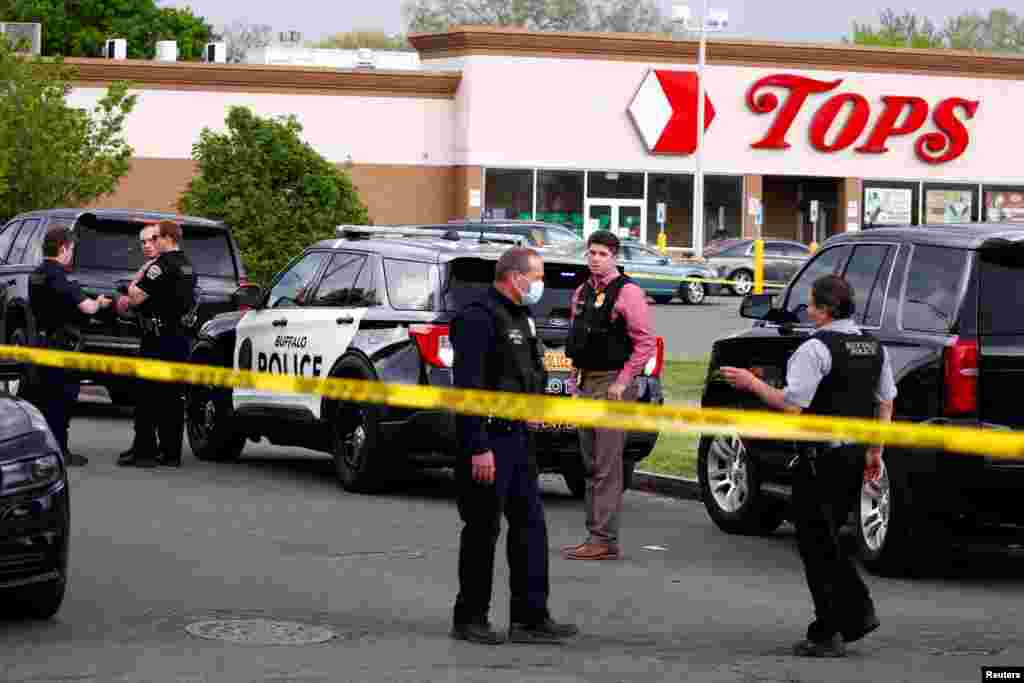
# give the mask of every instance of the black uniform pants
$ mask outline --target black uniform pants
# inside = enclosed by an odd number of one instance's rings
[[[156,411],[160,408],[152,398],[154,389],[158,391],[157,382],[139,379],[134,382],[135,404],[133,422],[134,435],[131,449],[137,458],[154,458],[158,452],[156,434]],[[157,336],[153,334],[143,334],[140,341],[140,358],[158,359]]]
[[[184,384],[160,382],[147,382],[136,404],[135,423],[135,439],[132,446],[137,456],[144,458],[157,456],[166,461],[177,462],[181,459],[184,434]],[[150,357],[173,362],[182,362],[187,360],[190,348],[189,338],[181,335],[160,335],[153,337],[146,345],[147,351],[153,351]]]
[[[80,385],[77,379],[69,372],[61,368],[38,366],[38,385],[29,387],[29,398],[37,407],[43,415],[62,450],[63,454],[67,457],[68,451],[69,428],[71,413],[79,395]]]
[[[495,459],[495,481],[492,485],[473,482],[469,457],[456,464],[457,500],[459,513],[464,524],[461,534],[458,569],[459,573],[459,590],[454,609],[454,622],[458,624],[481,623],[488,618],[493,587],[495,553],[500,531],[500,520],[503,513],[508,522],[507,557],[510,571],[511,621],[528,624],[543,621],[548,615],[549,575],[546,521],[540,496],[537,469],[530,453],[530,437],[524,426],[517,426],[514,431],[490,436]]]
[[[792,501],[798,546],[815,609],[815,619],[807,629],[807,639],[814,641],[824,641],[848,628],[855,630],[874,610],[868,589],[857,569],[853,559],[840,543],[839,530],[859,499],[865,462],[863,446],[850,446],[819,452],[812,469],[806,456],[802,457],[794,473]]]

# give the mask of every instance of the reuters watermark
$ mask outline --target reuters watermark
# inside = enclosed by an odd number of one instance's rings
[[[981,682],[1006,681],[1024,681],[1024,667],[996,666],[986,666],[981,668]]]

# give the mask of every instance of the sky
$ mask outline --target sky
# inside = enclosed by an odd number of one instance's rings
[[[786,41],[832,42],[849,33],[852,21],[874,22],[882,10],[889,7],[898,12],[909,10],[931,17],[940,27],[947,16],[955,16],[973,3],[962,0],[927,0],[900,4],[899,0],[858,0],[852,3],[841,0],[709,0],[709,7],[729,11],[731,37]],[[359,28],[384,30],[390,33],[402,32],[401,0],[227,0],[164,0],[161,5],[189,6],[217,27],[241,18],[251,23],[270,24],[275,31],[299,30],[308,41],[325,35]],[[991,7],[1004,7],[1024,16],[1024,0],[1005,0],[999,4],[975,6],[984,13]],[[672,0],[659,0],[666,14],[670,11]],[[693,0],[691,7],[697,12],[701,0]]]

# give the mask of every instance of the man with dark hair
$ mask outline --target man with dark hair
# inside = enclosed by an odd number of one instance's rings
[[[574,364],[577,390],[581,396],[598,399],[631,400],[635,398],[634,380],[655,352],[657,342],[651,331],[650,316],[645,292],[629,278],[619,272],[616,260],[620,247],[619,239],[611,231],[596,231],[587,240],[587,257],[591,276],[573,295],[571,310],[571,328],[566,353]],[[614,560],[620,557],[619,534],[624,484],[624,461],[625,431],[613,429],[579,428],[579,434],[586,485],[585,500],[587,541],[563,549],[566,558],[576,560]]]
[[[556,644],[578,633],[574,626],[553,622],[548,611],[549,582],[547,528],[539,490],[537,465],[525,423],[458,414],[455,422],[460,446],[456,466],[458,512],[464,524],[461,534],[458,566],[459,590],[454,608],[452,638],[485,644],[501,644],[506,638],[491,627],[488,617],[493,587],[494,560],[502,513],[508,521],[507,549],[511,593],[509,641]],[[453,383],[456,387],[526,393],[543,393],[546,383],[541,346],[528,306],[538,303],[543,293],[544,266],[540,255],[531,249],[518,247],[507,250],[497,261],[495,283],[480,299],[465,306],[452,322],[450,333],[454,350]]]
[[[35,345],[62,350],[75,350],[81,335],[76,322],[79,314],[92,315],[109,306],[112,300],[102,295],[93,300],[85,296],[80,286],[67,278],[67,272],[73,260],[74,246],[72,233],[67,228],[50,228],[44,237],[43,246],[44,262],[30,275],[29,288],[30,307],[35,323]],[[71,409],[79,394],[79,382],[61,368],[41,366],[37,369],[38,380],[27,387],[30,399],[39,407],[58,442],[68,465],[79,466],[87,463],[87,458],[68,452],[68,434]]]
[[[882,446],[867,448],[855,443],[831,442],[804,446],[791,464],[794,469],[792,502],[799,549],[815,609],[815,619],[807,629],[806,639],[796,644],[793,652],[799,656],[836,657],[845,655],[845,643],[858,640],[880,626],[870,594],[853,561],[840,543],[839,531],[860,494],[862,485],[879,480],[882,468]],[[813,283],[807,312],[817,331],[794,352],[788,363],[785,390],[772,387],[747,370],[733,367],[720,368],[724,379],[737,390],[753,393],[772,408],[795,414],[805,412],[815,415],[880,419],[890,422],[897,392],[889,358],[879,340],[862,332],[850,317],[855,311],[853,291],[843,278],[828,274]]]
[[[156,244],[159,255],[145,270],[144,276],[129,286],[128,295],[129,305],[142,311],[147,327],[145,333],[154,336],[155,358],[179,363],[188,359],[190,342],[183,318],[192,308],[195,300],[195,276],[191,262],[180,249],[181,227],[173,221],[163,220],[158,223]],[[136,440],[131,450],[119,459],[118,464],[151,467],[155,464],[171,467],[180,467],[184,435],[184,387],[178,383],[159,382],[152,385],[153,396],[136,404]],[[155,443],[153,437],[153,423],[159,444]]]

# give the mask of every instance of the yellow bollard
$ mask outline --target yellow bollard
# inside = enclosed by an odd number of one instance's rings
[[[810,254],[814,254],[818,250],[819,246],[817,242],[816,241],[812,241],[809,246]]]
[[[657,248],[663,255],[667,254],[667,235],[663,232],[659,232],[657,239]]]
[[[754,243],[754,294],[764,294],[764,239],[757,239]]]

